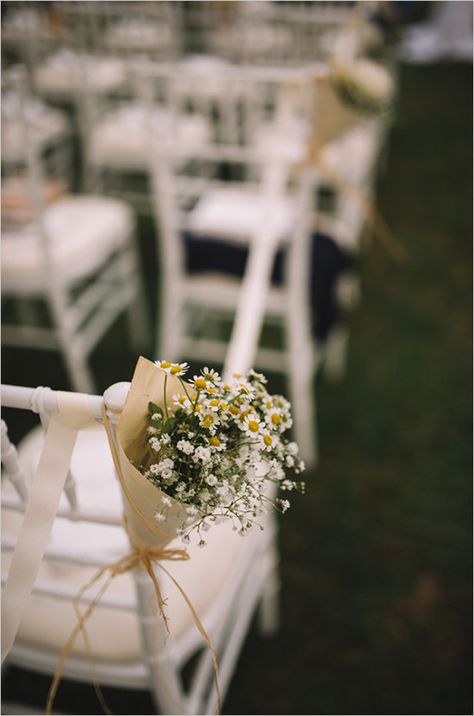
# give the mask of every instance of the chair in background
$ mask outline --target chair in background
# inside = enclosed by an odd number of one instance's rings
[[[51,164],[51,157],[44,153],[24,108],[29,101],[23,72],[19,71],[4,78],[10,92],[14,83],[17,110],[16,129],[22,138],[23,156],[6,156],[2,166],[4,176],[2,194],[2,298],[4,305],[2,324],[2,344],[37,349],[59,349],[63,356],[73,387],[90,392],[94,384],[87,362],[88,357],[115,319],[126,309],[132,337],[137,343],[143,340],[146,321],[134,235],[134,218],[128,206],[120,201],[98,196],[67,194],[68,178],[58,172],[64,165]],[[45,319],[43,305],[49,314]]]
[[[170,122],[177,119],[177,140],[183,144],[198,144],[209,140],[209,126],[204,117],[182,111],[176,118],[170,111],[163,78],[158,73],[152,87],[148,80],[148,68],[156,66],[146,60],[129,60],[127,66],[127,96],[112,98],[98,95],[92,91],[82,92],[79,108],[82,129],[84,181],[89,191],[98,191],[130,201],[142,213],[150,213],[150,193],[148,164],[150,123],[154,132],[166,134]]]
[[[248,71],[233,67],[224,72],[225,81],[217,108],[211,103],[214,142],[191,147],[180,146],[172,132],[154,138],[151,169],[153,179],[161,270],[159,327],[156,354],[172,360],[186,357],[201,361],[224,362],[228,337],[220,332],[219,319],[233,319],[241,296],[242,281],[249,248],[263,244],[262,264],[271,268],[278,251],[283,249],[286,257],[280,285],[273,284],[266,299],[265,319],[284,329],[284,349],[259,345],[254,363],[257,368],[284,374],[288,378],[295,422],[295,436],[305,460],[312,464],[316,458],[315,406],[313,382],[317,357],[311,330],[309,297],[311,244],[309,232],[310,192],[305,177],[298,179],[293,170],[296,156],[288,154],[288,147],[257,142],[262,125],[279,115],[278,99],[281,80],[272,73]],[[198,88],[208,85],[195,70],[192,75],[194,82],[187,85],[187,92],[196,87],[192,99],[199,112],[203,105]],[[183,76],[170,77],[172,97],[183,93]],[[273,97],[273,105],[269,106],[268,97]]]
[[[73,453],[69,474],[43,561],[15,641],[6,663],[53,675],[60,653],[78,620],[72,603],[80,589],[99,568],[113,563],[131,550],[122,525],[122,501],[105,432],[100,424],[103,401],[100,396],[87,396],[90,411],[98,424],[80,432]],[[213,714],[216,708],[212,659],[186,604],[167,576],[157,569],[172,634],[166,638],[164,627],[156,612],[156,598],[148,576],[141,569],[116,577],[96,608],[88,623],[96,679],[99,684],[124,688],[150,690],[159,713],[178,714]],[[207,546],[200,550],[194,544],[189,547],[190,561],[168,564],[170,571],[191,600],[218,654],[221,691],[224,697],[253,614],[260,605],[260,626],[266,634],[275,631],[278,623],[277,595],[278,589],[275,518],[269,513],[263,522],[264,530],[257,529],[244,538],[233,531],[230,523],[222,523],[206,533]],[[6,426],[2,423],[2,557],[4,582],[29,493],[29,486],[43,445],[44,431],[37,427],[25,437],[17,449],[9,442]],[[44,426],[58,409],[58,395],[48,388],[26,388],[2,385],[3,416],[7,407],[38,412]],[[78,637],[73,651],[64,668],[64,678],[87,682],[91,679],[91,662],[82,640]],[[112,425],[116,424],[130,384],[120,382],[104,392],[104,399]],[[192,674],[188,690],[183,686],[182,669],[192,662]],[[81,600],[82,606],[90,604],[95,595],[86,591]],[[169,544],[170,548],[181,548],[178,538]]]

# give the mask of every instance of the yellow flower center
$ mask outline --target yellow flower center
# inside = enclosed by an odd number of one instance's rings
[[[250,411],[248,410],[244,411],[240,414],[240,420],[242,421],[249,415]]]
[[[163,368],[167,368],[171,367],[171,363],[166,361],[162,361],[160,364],[160,367]]]
[[[201,389],[207,388],[206,387],[206,380],[203,378],[198,378],[194,380],[194,384],[196,388]]]
[[[218,399],[212,399],[209,403],[211,406],[215,407],[219,406],[220,402]]]
[[[258,432],[259,428],[259,424],[258,422],[254,420],[250,420],[248,423],[248,425],[249,429],[253,432]]]
[[[270,435],[266,434],[263,438],[264,442],[267,446],[271,446],[273,441]]]
[[[186,401],[186,397],[184,396],[180,396],[178,400],[178,401],[180,404],[184,404]]]
[[[277,413],[273,413],[271,417],[271,422],[275,425],[279,425],[281,422],[281,418],[279,414]]]
[[[173,365],[171,368],[170,373],[174,375],[174,374],[181,373],[183,369],[182,368],[181,366],[177,365]]]
[[[212,426],[214,422],[213,417],[210,415],[206,415],[203,420],[203,424],[205,428],[208,428]]]
[[[233,376],[234,378],[238,379],[242,377],[242,374],[238,373],[234,373]]]
[[[195,406],[195,412],[197,413],[201,412],[201,407],[199,404]]]
[[[220,439],[217,437],[214,436],[209,439],[210,444],[214,446],[219,446],[221,443]]]
[[[239,414],[239,408],[234,405],[230,405],[229,410],[233,415],[235,415]]]
[[[218,390],[216,388],[210,387],[207,389],[209,393],[214,393],[214,394],[218,392]]]
[[[231,386],[227,383],[223,385],[224,390],[229,391],[231,390]]]

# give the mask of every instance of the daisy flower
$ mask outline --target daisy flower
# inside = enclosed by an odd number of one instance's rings
[[[221,380],[219,373],[213,369],[207,368],[209,367],[204,367],[201,372],[204,378],[214,384],[219,384]]]
[[[243,425],[243,429],[247,435],[255,438],[264,427],[264,423],[258,419],[258,417],[254,414],[249,414],[244,418]]]

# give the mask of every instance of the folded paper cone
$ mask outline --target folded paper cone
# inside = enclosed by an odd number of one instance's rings
[[[339,97],[333,85],[333,81],[331,77],[319,78],[315,99],[316,105],[315,110],[314,131],[312,141],[312,151],[316,152],[328,143],[338,138],[346,131],[362,120],[360,115],[345,104]]]
[[[158,525],[155,519],[156,511],[162,509],[164,493],[139,472],[136,466],[143,463],[147,447],[147,418],[149,401],[164,407],[165,374],[153,363],[140,356],[136,367],[126,402],[120,417],[117,429],[118,450],[121,468],[122,488],[125,495],[124,507],[129,535],[132,543],[137,548],[150,548],[162,547],[172,540],[178,533],[178,529],[186,519],[186,508],[171,497],[172,504],[171,508],[166,508],[167,519]],[[168,375],[166,391],[168,405],[175,394],[185,394],[181,382],[173,376]]]

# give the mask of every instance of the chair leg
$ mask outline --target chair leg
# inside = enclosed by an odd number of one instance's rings
[[[139,264],[138,250],[136,244],[136,238],[135,235],[131,237],[131,245],[125,251],[123,257],[123,271],[125,281],[131,285],[132,291],[132,298],[127,308],[126,315],[128,326],[128,330],[132,346],[137,351],[148,349],[149,340],[148,329],[148,312],[144,290]]]
[[[181,358],[182,339],[184,332],[183,324],[184,318],[183,314],[184,310],[179,298],[179,291],[165,290],[162,296],[161,309],[157,317],[158,323],[156,334],[159,338],[155,350],[155,358],[159,358],[173,361]]]
[[[78,352],[74,342],[66,339],[62,341],[62,353],[70,379],[73,388],[77,391],[87,393],[94,393],[96,390],[95,382],[87,363],[86,357],[82,352]]]
[[[308,466],[315,466],[318,459],[316,407],[315,387],[313,383],[315,363],[315,351],[311,340],[304,340],[305,328],[297,317],[294,317],[287,328],[289,349],[289,390],[291,399],[294,424],[295,439],[299,446],[301,457]]]
[[[64,293],[57,284],[53,284],[50,291],[50,305],[51,311],[56,327],[56,333],[58,346],[62,353],[73,389],[80,392],[89,393],[94,393],[96,388],[94,379],[87,363],[87,355],[83,350],[75,334],[70,322],[70,316],[66,303]]]
[[[261,634],[265,636],[270,636],[274,634],[279,630],[280,616],[279,600],[280,582],[278,571],[278,566],[275,555],[273,555],[271,571],[265,583],[259,606],[258,615],[258,627]]]
[[[326,379],[332,382],[337,382],[343,379],[346,373],[348,348],[349,331],[346,325],[339,325],[331,331],[327,338],[324,354],[323,372]]]

